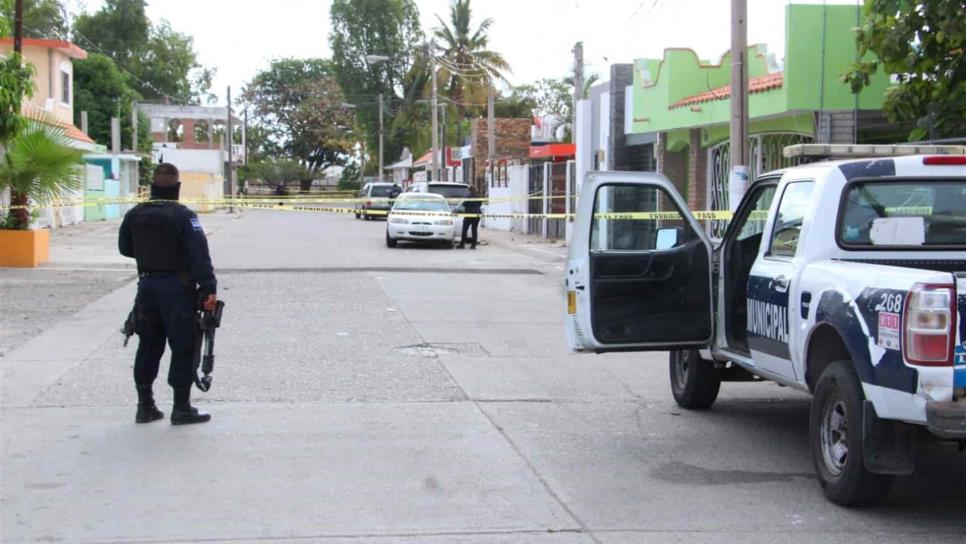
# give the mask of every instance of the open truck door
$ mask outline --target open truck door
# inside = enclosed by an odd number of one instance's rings
[[[571,349],[578,351],[667,350],[709,345],[712,340],[712,243],[669,180],[657,173],[595,172],[589,174],[582,187],[565,274],[567,299],[566,332]]]

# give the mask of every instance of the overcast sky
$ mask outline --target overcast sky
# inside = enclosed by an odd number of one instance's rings
[[[606,72],[608,64],[661,55],[666,47],[691,47],[703,58],[716,61],[729,47],[729,0],[473,0],[474,27],[484,17],[492,17],[491,48],[504,54],[514,71],[508,79],[515,85],[547,77],[561,77],[572,67],[572,44],[581,39],[585,45],[585,63],[589,72]],[[149,0],[148,15],[154,22],[166,18],[176,30],[193,36],[202,63],[217,69],[214,92],[223,97],[227,84],[237,90],[273,58],[328,56],[329,0]],[[763,43],[782,60],[784,49],[784,9],[789,0],[748,0],[750,43]],[[447,20],[449,0],[416,0],[425,31],[438,25],[437,14]],[[103,0],[73,0],[75,11],[85,3],[89,12],[99,8]],[[855,4],[858,0],[826,0],[830,4]],[[798,0],[794,3],[824,3],[820,0]]]

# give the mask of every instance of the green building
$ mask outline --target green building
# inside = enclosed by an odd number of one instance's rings
[[[881,111],[889,77],[880,73],[872,78],[872,85],[856,96],[841,76],[857,58],[854,30],[859,24],[860,7],[840,5],[788,5],[785,16],[786,44],[782,66],[759,45],[749,47],[748,59],[749,81],[749,169],[752,179],[761,172],[792,165],[781,155],[784,146],[800,143],[861,143],[882,140],[892,142],[904,139],[884,119]],[[728,208],[726,183],[730,169],[729,158],[730,85],[731,53],[726,53],[716,64],[702,60],[691,49],[667,49],[662,59],[637,59],[633,65],[633,77],[625,120],[628,142],[651,142],[657,170],[672,179],[693,210]]]

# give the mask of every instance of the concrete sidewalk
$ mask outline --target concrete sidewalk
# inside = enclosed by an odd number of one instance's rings
[[[540,236],[507,231],[481,228],[479,236],[482,243],[486,243],[548,262],[555,263],[566,261],[568,248],[564,240],[549,240]]]

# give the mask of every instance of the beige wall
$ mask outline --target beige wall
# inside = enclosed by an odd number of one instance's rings
[[[43,47],[33,46],[24,44],[23,56],[26,61],[34,67],[34,94],[28,103],[40,109],[47,109],[48,99],[52,99],[50,113],[59,120],[65,123],[73,124],[73,79],[71,58],[61,51]],[[69,74],[71,88],[69,102],[65,104],[61,102],[61,70]],[[7,55],[12,51],[12,44],[0,44],[0,53]]]
[[[208,204],[200,204],[189,201],[198,199],[215,200],[222,199],[224,195],[224,180],[222,176],[201,172],[180,171],[181,186],[180,193],[180,199],[184,201],[186,205],[201,213],[215,211],[215,206]]]

